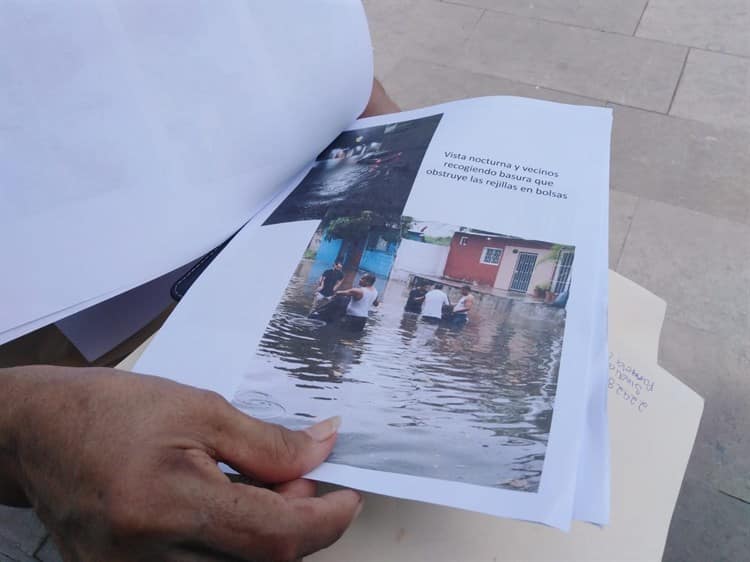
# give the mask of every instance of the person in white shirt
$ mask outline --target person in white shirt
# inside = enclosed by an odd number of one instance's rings
[[[363,330],[369,315],[370,308],[374,305],[377,306],[377,300],[378,292],[374,285],[377,277],[370,273],[366,273],[359,279],[359,287],[336,292],[337,295],[347,296],[352,297],[346,309],[345,322],[346,327],[352,331],[359,331]]]
[[[442,289],[442,284],[435,284],[432,289],[427,292],[424,298],[424,302],[422,310],[422,319],[429,322],[436,323],[442,319],[443,315],[442,310],[444,305],[450,305],[450,302],[446,294]]]

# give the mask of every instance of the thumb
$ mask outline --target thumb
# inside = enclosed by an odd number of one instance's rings
[[[279,425],[267,423],[248,416],[228,404],[219,413],[212,443],[206,443],[215,451],[218,458],[241,473],[262,482],[271,483],[285,482],[299,478],[323,462],[329,455],[334,445],[341,418],[337,416],[322,421],[302,431],[292,431]]]

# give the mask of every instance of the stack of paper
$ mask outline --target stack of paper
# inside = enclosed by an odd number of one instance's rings
[[[8,274],[0,279],[2,301],[1,343],[181,267],[248,223],[201,276],[140,361],[136,369],[218,391],[250,415],[298,429],[337,414],[345,419],[333,456],[310,476],[386,495],[569,528],[574,519],[605,525],[609,519],[607,296],[607,220],[611,110],[507,97],[482,98],[356,121],[369,96],[373,65],[363,12],[357,3],[244,2],[137,3],[109,0],[101,3],[73,2],[60,7],[11,1],[0,20],[0,48],[25,55],[5,61],[6,86],[0,94],[0,225]],[[619,399],[643,409],[654,382],[624,365]]]
[[[226,240],[366,107],[372,81],[371,49],[364,12],[358,2],[232,1],[221,2],[161,0],[145,3],[116,0],[31,3],[13,0],[3,3],[0,30],[2,85],[0,92],[0,236],[5,274],[0,279],[0,344],[180,268]]]
[[[334,414],[345,420],[333,456],[311,477],[378,493],[569,528],[573,518],[606,525],[609,512],[609,475],[606,408],[607,214],[611,110],[570,106],[525,99],[497,97],[461,101],[410,112],[360,120],[336,138],[289,186],[239,233],[197,281],[136,367],[218,391],[250,415],[298,429]]]

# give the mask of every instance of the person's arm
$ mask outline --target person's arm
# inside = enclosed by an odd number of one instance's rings
[[[337,295],[348,296],[352,297],[355,300],[360,300],[363,295],[362,289],[354,287],[356,288],[351,288],[347,290],[337,291],[336,292]]]
[[[299,478],[327,458],[335,442],[339,419],[331,418],[303,431],[291,431],[246,416],[216,394],[160,378],[105,369],[78,369],[37,366],[0,370],[0,392],[4,398],[0,412],[0,500],[11,505],[32,505],[47,527],[65,560],[293,560],[331,544],[340,536],[361,508],[361,497],[350,489],[315,497],[313,483]],[[217,466],[221,461],[265,486],[233,483]]]
[[[367,117],[385,114],[400,112],[400,108],[388,95],[379,80],[374,77],[373,84],[370,98],[366,107],[360,117]]]
[[[17,445],[19,438],[18,434],[20,429],[16,413],[24,397],[15,380],[3,376],[0,369],[0,393],[3,397],[0,409],[0,504],[18,507],[30,507],[30,502],[21,483],[21,469],[16,455]]]

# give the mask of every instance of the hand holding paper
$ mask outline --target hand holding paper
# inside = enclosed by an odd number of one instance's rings
[[[342,534],[362,505],[359,493],[342,490],[315,499],[315,485],[298,478],[325,460],[334,444],[339,420],[326,420],[304,431],[293,432],[246,417],[217,395],[162,379],[103,369],[88,370],[41,367],[27,367],[0,372],[8,403],[0,422],[13,428],[12,454],[0,456],[0,473],[16,477],[4,479],[1,492],[12,484],[23,489],[67,559],[100,560],[214,560],[219,556],[240,560],[292,560],[329,545]],[[230,482],[216,464],[224,461],[270,488]],[[0,435],[10,435],[4,426]]]

